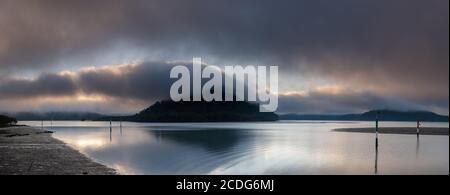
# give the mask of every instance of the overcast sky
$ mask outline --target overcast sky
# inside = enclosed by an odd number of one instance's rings
[[[202,57],[205,63],[217,65],[278,65],[280,73],[280,101],[279,112],[316,113],[338,113],[359,112],[380,108],[411,110],[428,110],[448,115],[449,99],[449,0],[307,0],[217,0],[213,1],[201,0],[75,0],[0,0],[0,112],[65,110],[72,111],[91,111],[105,113],[132,113],[140,110],[158,100],[165,98],[170,88],[169,71],[172,66],[189,62],[194,57]]]

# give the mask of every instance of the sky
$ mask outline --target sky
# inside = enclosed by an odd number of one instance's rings
[[[285,0],[281,1],[265,0],[194,0],[77,0],[0,0],[0,112],[39,111],[83,111],[105,113],[134,113],[167,96],[172,81],[169,77],[170,68],[176,65],[188,65],[193,57],[201,57],[204,63],[220,66],[239,65],[279,66],[279,112],[318,114],[323,113],[347,113],[362,112],[372,109],[427,110],[448,115],[449,111],[449,0],[443,0]]]

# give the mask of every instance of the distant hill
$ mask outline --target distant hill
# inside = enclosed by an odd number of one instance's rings
[[[274,121],[278,120],[278,116],[274,113],[263,112],[259,112],[259,106],[260,105],[246,102],[215,102],[217,101],[207,102],[203,101],[197,102],[192,101],[188,102],[182,101],[178,102],[167,100],[165,101],[157,102],[151,106],[132,116],[114,117],[106,117],[100,120],[112,120],[116,121],[121,120],[139,122],[220,122],[243,121]]]
[[[0,115],[0,127],[2,127],[12,125],[17,123],[17,120],[14,118],[2,115]]]
[[[331,115],[309,115],[289,114],[281,115],[280,118],[282,120],[327,120],[350,121],[350,120],[357,121],[372,121],[376,119],[377,113],[379,120],[385,121],[418,121],[416,120],[431,122],[449,122],[449,116],[439,115],[435,113],[426,111],[400,111],[390,110],[384,109],[386,110],[374,110],[370,111],[360,114],[353,114]]]
[[[101,114],[96,113],[86,112],[51,112],[41,113],[25,112],[22,112],[18,113],[14,113],[8,114],[14,117],[18,120],[28,120],[32,121],[41,120],[57,120],[55,121],[62,120],[95,120],[106,116]]]

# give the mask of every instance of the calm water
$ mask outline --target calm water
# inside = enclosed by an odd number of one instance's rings
[[[264,123],[173,123],[169,124],[157,123],[122,123],[122,129],[116,121],[110,133],[109,122],[54,121],[50,127],[50,122],[43,123],[47,128],[56,132],[53,136],[63,141],[93,159],[118,170],[122,174],[444,174],[449,175],[449,136],[421,136],[418,141],[415,135],[379,135],[379,151],[376,155],[374,134],[334,132],[330,129],[349,127],[372,127],[374,123],[364,122],[323,122],[287,121]],[[415,122],[384,122],[380,126],[404,126],[415,127]],[[448,127],[450,123],[424,123],[424,126]],[[20,123],[40,127],[41,122],[24,121]]]

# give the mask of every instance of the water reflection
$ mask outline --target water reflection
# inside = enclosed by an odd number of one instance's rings
[[[419,159],[419,152],[420,144],[420,140],[419,136],[417,136],[416,145],[416,159]]]
[[[104,146],[106,144],[104,140],[102,139],[90,138],[86,138],[88,139],[78,139],[73,142],[70,143],[74,145],[75,145],[79,148],[83,149],[88,148],[100,148]]]
[[[185,123],[181,124],[137,123],[116,123],[110,126],[108,122],[67,122],[63,125],[59,122],[54,122],[55,136],[95,160],[117,169],[121,174],[382,174],[448,174],[449,155],[448,136],[429,136],[421,135],[416,141],[411,135],[380,135],[380,149],[376,142],[374,151],[374,134],[332,132],[331,129],[345,127],[363,127],[373,125],[369,123],[297,123],[293,122],[263,123],[219,123],[203,124]],[[382,172],[380,168],[380,159],[382,159]],[[399,126],[402,124],[395,124],[391,126]]]
[[[378,174],[378,136],[375,141],[375,166],[374,173],[377,174]]]
[[[230,149],[239,143],[239,141],[246,138],[248,134],[248,132],[230,129],[216,129],[212,130],[197,130],[191,131],[187,130],[179,131],[169,131],[163,130],[147,131],[150,135],[157,137],[159,141],[167,141],[176,142],[180,144],[189,145],[202,148],[207,150],[211,152],[225,152]]]

